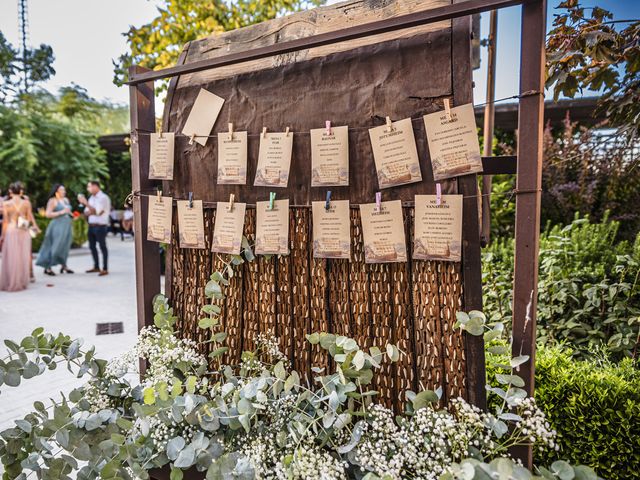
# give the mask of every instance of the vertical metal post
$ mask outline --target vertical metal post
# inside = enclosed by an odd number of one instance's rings
[[[135,262],[138,328],[153,324],[152,298],[160,292],[160,257],[157,243],[147,241],[148,196],[133,195],[135,246]],[[138,135],[138,132],[148,133],[155,131],[155,114],[154,81],[139,84],[130,87],[130,120],[132,132],[131,155],[132,181],[132,188],[134,192],[148,191],[154,186],[154,182],[148,179],[150,146],[149,135]],[[133,65],[129,70],[129,76],[133,73],[141,73],[149,70]]]
[[[513,308],[513,342],[512,351],[513,355],[529,355],[531,360],[521,366],[517,373],[524,378],[525,388],[529,395],[533,395],[536,336],[536,321],[540,219],[541,185],[544,100],[543,92],[544,84],[546,19],[546,0],[526,1],[522,7],[520,83],[520,94],[533,91],[541,94],[521,97],[519,101],[518,144],[514,279]],[[523,460],[524,465],[530,468],[532,464],[532,447],[514,448],[514,454]]]
[[[484,111],[484,121],[483,136],[484,140],[483,151],[483,157],[489,157],[493,155],[493,144],[494,128],[495,106],[494,102],[495,98],[496,64],[497,35],[498,21],[498,10],[494,10],[490,12],[490,25],[488,41],[487,89],[486,94],[486,103]],[[490,239],[491,213],[490,207],[491,203],[490,197],[492,185],[492,175],[486,175],[482,177],[482,207],[481,246],[489,245]]]

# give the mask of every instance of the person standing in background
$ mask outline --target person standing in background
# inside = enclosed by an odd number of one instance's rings
[[[83,194],[78,194],[78,201],[85,206],[84,212],[88,219],[89,228],[88,235],[89,242],[94,264],[93,268],[85,273],[99,273],[100,277],[108,274],[108,252],[106,242],[109,224],[109,217],[111,209],[111,202],[109,198],[102,190],[98,181],[90,181],[87,186],[87,190],[91,195],[88,201]],[[103,268],[100,269],[98,252],[96,244],[99,246],[102,254]]]
[[[72,230],[71,225],[72,221],[71,206],[66,196],[66,191],[64,186],[60,184],[55,184],[49,198],[46,208],[46,215],[51,221],[47,227],[44,239],[37,258],[36,265],[44,267],[44,273],[51,276],[56,276],[51,267],[57,265],[61,265],[60,273],[68,273],[70,274],[75,273],[67,267],[67,260],[72,242]]]

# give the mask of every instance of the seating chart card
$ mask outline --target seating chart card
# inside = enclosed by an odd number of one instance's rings
[[[171,238],[172,212],[173,212],[172,203],[172,197],[167,197],[149,196],[148,205],[147,240],[162,243],[171,243]]]
[[[338,127],[331,127],[331,134],[329,135],[326,128],[314,129],[310,130],[311,146],[311,155],[312,175],[311,186],[349,186],[349,161],[348,126],[340,126]]]
[[[360,208],[365,254],[365,263],[380,263],[403,262],[407,261],[407,255],[402,207],[401,200],[381,202],[380,211],[377,211],[376,204],[361,204]]]
[[[247,163],[247,131],[240,132],[233,132],[233,135],[227,132],[218,133],[218,159],[217,182],[219,184],[246,185]]]
[[[443,110],[423,116],[433,171],[434,180],[437,181],[458,176],[482,172],[482,164],[473,105],[467,104],[450,109],[450,119]]]
[[[269,201],[256,202],[256,239],[255,250],[256,254],[280,254],[284,255],[289,254],[289,199],[275,200],[273,210],[269,210]]]
[[[266,133],[260,136],[260,140],[259,155],[256,174],[254,182],[254,186],[287,187],[289,175],[292,154],[293,140],[294,135],[291,133],[280,132],[276,133]]]
[[[234,203],[232,210],[229,210],[229,203],[225,202],[218,202],[216,212],[214,230],[212,244],[212,251],[216,252],[236,255],[240,254],[246,207],[245,203]]]
[[[189,208],[189,201],[177,201],[178,215],[179,243],[180,248],[192,248],[205,249],[205,244],[203,214],[203,205],[201,200],[194,200],[192,208]]]
[[[204,89],[200,89],[199,93],[195,101],[185,124],[182,130],[183,134],[188,137],[195,135],[194,141],[203,146],[207,143],[210,134],[224,103],[224,99]]]
[[[340,200],[336,201],[331,201],[327,210],[325,201],[312,202],[313,238],[313,258],[350,259],[350,248],[351,244],[350,227],[350,206],[348,200]]]
[[[174,155],[175,133],[150,133],[150,154],[149,179],[164,180],[173,180],[174,160]]]
[[[369,129],[370,138],[377,172],[379,188],[382,189],[421,181],[422,179],[411,118],[402,120],[391,123],[391,132],[389,126],[385,125]]]
[[[462,227],[462,213],[463,195],[442,195],[440,205],[437,205],[436,195],[415,195],[415,231],[413,253],[413,259],[432,260],[461,261]]]

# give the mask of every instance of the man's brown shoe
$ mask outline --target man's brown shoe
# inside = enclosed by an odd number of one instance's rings
[[[97,273],[101,271],[101,270],[97,268],[93,268],[91,269],[86,271],[86,273]]]
[[[106,270],[101,270],[98,276],[103,276],[108,275],[109,272]]]

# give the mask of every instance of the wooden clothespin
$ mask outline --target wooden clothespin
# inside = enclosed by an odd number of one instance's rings
[[[162,128],[159,132],[159,138],[162,139],[163,139],[163,133]]]
[[[234,136],[233,129],[233,123],[228,123],[229,135],[229,139],[232,140],[233,140]]]
[[[393,130],[393,125],[391,120],[389,116],[386,116],[386,120],[387,132],[392,132]]]
[[[450,121],[451,119],[451,107],[449,98],[444,98],[443,101],[444,106],[445,114],[447,121]]]
[[[274,204],[276,196],[276,193],[274,192],[270,192],[270,196],[269,201],[268,210],[274,210]]]
[[[261,135],[262,138],[265,138],[266,136],[267,131],[267,127],[263,127]]]
[[[158,202],[162,202],[162,191],[159,187],[156,192]]]
[[[193,208],[193,192],[189,192],[188,197],[188,208],[191,209]]]
[[[381,192],[376,192],[376,197],[375,195],[376,202],[375,212],[380,213],[381,209]]]
[[[440,183],[436,183],[436,205],[439,206],[441,205],[442,197],[442,192],[441,185]]]
[[[327,191],[326,195],[325,206],[325,210],[327,210],[328,211],[330,207],[331,193],[331,191]]]
[[[193,145],[196,135],[197,134],[193,133],[192,134],[190,137],[189,141],[189,145]]]
[[[231,212],[233,211],[234,206],[235,196],[234,194],[230,194],[229,200],[228,211]]]
[[[285,136],[289,137],[290,127],[286,127],[285,134]]]
[[[329,121],[328,119],[326,122],[325,120],[326,135],[328,136],[332,134],[331,123],[330,119]]]

